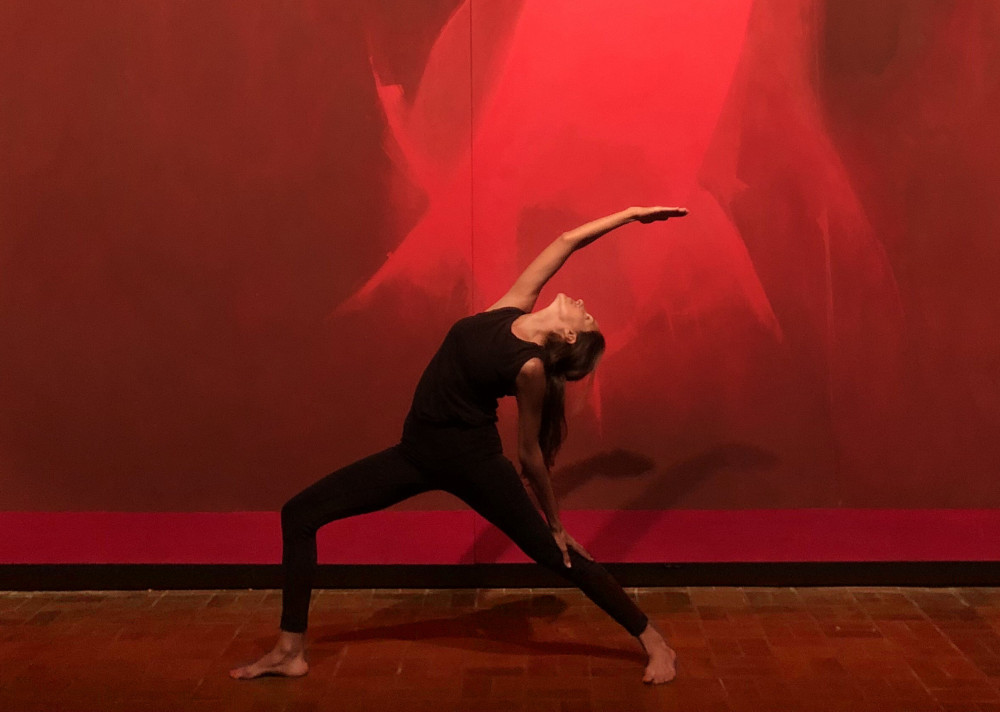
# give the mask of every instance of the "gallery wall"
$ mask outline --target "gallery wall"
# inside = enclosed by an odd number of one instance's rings
[[[287,498],[322,475],[395,442],[421,370],[453,320],[492,304],[547,241],[582,222],[636,204],[686,205],[691,215],[665,223],[626,226],[573,257],[542,295],[543,303],[560,291],[584,298],[610,343],[596,378],[569,392],[570,435],[552,476],[563,507],[592,547],[609,560],[987,559],[1000,555],[990,537],[1000,513],[1000,240],[1000,8],[994,3],[732,0],[710,2],[450,0],[356,2],[15,2],[0,4],[0,534],[0,562],[271,561],[277,553],[276,512]],[[325,560],[463,562],[517,559],[509,544],[450,495],[429,492],[385,513],[334,526]],[[499,426],[509,445],[517,412],[505,403]]]

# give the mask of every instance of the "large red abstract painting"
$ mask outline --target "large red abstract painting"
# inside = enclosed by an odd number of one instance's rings
[[[541,297],[561,291],[584,298],[610,343],[596,378],[569,393],[570,434],[552,478],[565,510],[592,513],[587,536],[613,560],[634,557],[619,539],[647,537],[646,558],[664,555],[652,533],[668,513],[709,512],[734,535],[704,557],[739,559],[745,522],[767,522],[773,542],[833,513],[885,512],[845,519],[906,534],[924,526],[914,511],[968,511],[980,530],[1000,506],[1000,241],[1000,11],[994,2],[864,2],[860,0],[569,1],[445,0],[285,4],[219,0],[201,3],[6,2],[0,10],[0,506],[20,528],[46,513],[73,512],[78,530],[108,513],[272,513],[292,494],[333,469],[395,442],[420,372],[453,320],[491,304],[546,242],[582,222],[636,204],[685,205],[690,216],[656,225],[628,225],[574,256]],[[393,509],[433,533],[464,507],[450,496],[430,492]],[[509,545],[478,524],[446,560],[504,561]],[[953,559],[990,556],[956,536]],[[500,431],[510,439],[517,412],[504,404]],[[757,559],[782,558],[777,545],[754,550]],[[886,558],[920,555],[888,546]]]

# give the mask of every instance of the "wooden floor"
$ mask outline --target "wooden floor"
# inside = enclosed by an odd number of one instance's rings
[[[644,660],[637,643],[576,591],[548,589],[317,591],[313,598],[308,677],[296,680],[273,678],[242,682],[230,680],[227,670],[264,652],[274,640],[281,593],[274,591],[0,593],[0,708],[3,712],[114,710],[257,710],[270,712],[320,710],[533,711],[558,712],[654,710],[781,711],[811,710],[1000,712],[1000,589],[832,588],[676,588],[629,590],[665,632],[678,653],[678,678],[654,689],[639,682]]]

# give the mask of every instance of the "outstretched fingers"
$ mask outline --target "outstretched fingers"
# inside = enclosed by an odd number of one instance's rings
[[[564,565],[568,568],[572,567],[569,550],[572,549],[587,560],[593,561],[593,558],[585,548],[581,545],[564,529],[552,530],[553,537],[562,554]]]
[[[586,559],[592,561],[594,560],[593,556],[580,544],[570,535],[566,534],[567,544],[575,550],[575,551]]]
[[[681,207],[672,207],[657,206],[653,207],[638,208],[638,212],[637,219],[643,223],[649,223],[657,221],[661,221],[676,217],[682,217],[688,214],[688,209]]]

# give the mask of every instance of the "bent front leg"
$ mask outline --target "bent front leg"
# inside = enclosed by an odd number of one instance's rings
[[[319,528],[330,522],[351,516],[380,510],[432,488],[417,469],[400,455],[396,446],[344,467],[323,478],[290,499],[281,509],[283,584],[282,614],[280,626],[283,631],[301,633],[307,629],[308,611],[317,560],[316,534]]]

